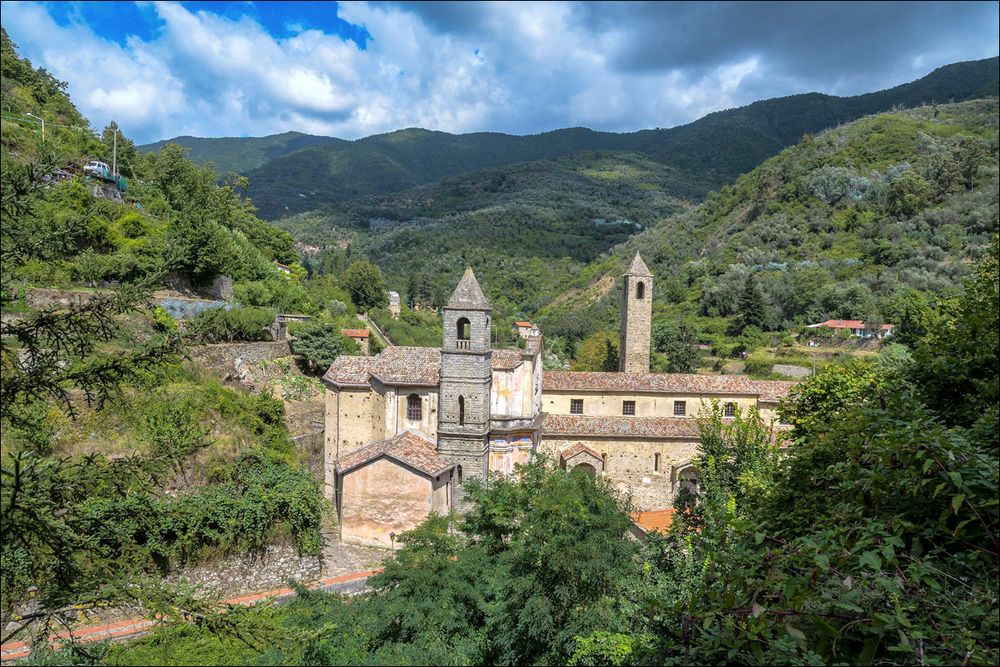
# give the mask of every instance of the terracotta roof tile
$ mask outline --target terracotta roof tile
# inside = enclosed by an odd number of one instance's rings
[[[341,329],[340,333],[345,336],[355,338],[365,338],[369,337],[370,333],[367,329]]]
[[[596,372],[548,371],[543,374],[543,391],[592,391],[709,394],[757,395],[758,391],[748,377],[741,375],[713,375],[646,373]]]
[[[800,383],[793,381],[755,380],[753,382],[759,393],[759,398],[760,402],[776,403],[786,396],[792,388]]]
[[[859,320],[849,320],[831,319],[818,324],[809,325],[809,328],[824,327],[835,329],[864,329],[865,325],[863,321]],[[881,330],[889,330],[893,329],[895,325],[891,324],[882,324],[880,327]]]
[[[663,509],[644,512],[636,512],[629,515],[632,521],[642,529],[646,533],[653,532],[664,533],[668,532],[673,520],[676,510],[672,509]]]
[[[440,360],[440,350],[435,348],[391,346],[386,348],[376,357],[371,370],[371,375],[386,385],[396,385],[437,386],[439,382]]]
[[[382,457],[390,458],[409,466],[431,477],[436,477],[455,466],[439,456],[434,443],[407,430],[391,438],[375,442],[341,457],[337,463],[337,472],[342,474],[363,466]]]
[[[513,324],[518,327],[528,327],[530,328],[532,326],[531,322],[525,321],[517,321]]]
[[[698,438],[700,434],[698,420],[690,418],[648,417],[597,416],[547,414],[542,438],[546,435],[615,437],[682,438]]]
[[[497,370],[509,370],[515,368],[521,364],[524,360],[522,351],[517,350],[497,349],[492,351],[491,360],[491,368]]]
[[[323,379],[338,386],[361,386],[369,384],[371,366],[375,359],[371,357],[341,355],[336,359],[324,375]]]

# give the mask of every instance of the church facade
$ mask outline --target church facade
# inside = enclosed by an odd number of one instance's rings
[[[491,309],[471,269],[467,269],[442,314],[444,334],[441,348],[388,347],[375,357],[339,356],[324,376],[326,395],[324,493],[336,503],[342,540],[390,547],[396,535],[412,528],[429,515],[463,507],[465,482],[474,478],[488,481],[491,475],[510,474],[536,452],[548,452],[561,466],[606,476],[617,490],[630,495],[638,510],[668,508],[675,493],[685,485],[697,489],[697,472],[691,462],[698,444],[698,413],[716,400],[727,415],[755,406],[767,422],[773,420],[777,403],[794,383],[755,381],[744,376],[649,373],[652,276],[638,253],[624,276],[620,373],[542,371],[542,336],[529,336],[523,350],[491,349]]]

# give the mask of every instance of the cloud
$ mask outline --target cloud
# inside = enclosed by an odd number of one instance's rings
[[[48,4],[3,3],[4,26],[23,53],[67,82],[79,108],[97,127],[114,118],[140,143],[189,133],[199,136],[246,136],[295,130],[351,138],[413,126],[452,132],[503,131],[524,134],[571,126],[620,131],[673,126],[715,111],[763,98],[812,91],[851,95],[904,83],[948,62],[997,55],[997,3],[415,3],[407,2],[330,4],[338,22],[370,36],[362,41],[318,29],[315,16],[300,21],[291,2],[279,37],[248,14],[195,10],[178,3],[141,3],[137,15],[148,15],[152,24],[125,39],[105,29],[107,12],[89,15],[86,3],[56,20]]]

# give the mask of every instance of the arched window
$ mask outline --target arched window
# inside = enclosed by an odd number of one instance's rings
[[[645,289],[644,287],[644,283],[640,281],[637,283],[636,292],[636,299],[640,300],[644,299],[644,293]]]
[[[471,335],[471,326],[469,320],[463,317],[458,319],[457,324],[457,338],[460,340],[469,340]]]
[[[420,396],[416,394],[412,394],[407,397],[407,419],[411,421],[420,421],[422,418],[422,402]]]
[[[686,489],[693,494],[697,495],[700,490],[700,476],[695,466],[691,465],[687,465],[679,468],[676,473],[676,490]]]
[[[458,401],[459,415],[458,419],[459,421],[459,425],[464,425],[465,421],[465,402],[463,396],[459,396]]]

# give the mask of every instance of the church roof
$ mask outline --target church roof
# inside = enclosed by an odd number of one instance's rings
[[[337,472],[343,474],[368,464],[382,457],[389,458],[415,469],[431,477],[436,477],[455,466],[439,456],[434,443],[409,431],[406,431],[390,438],[375,442],[352,452],[340,458],[337,462]]]
[[[697,439],[700,435],[698,420],[687,418],[612,416],[591,416],[547,414],[544,428],[544,435],[605,437],[684,438]]]
[[[338,386],[368,386],[371,368],[375,357],[342,355],[337,357],[323,377],[324,380]]]
[[[439,382],[440,360],[440,350],[436,348],[391,346],[386,348],[376,357],[370,374],[384,384],[394,385],[438,386]]]
[[[515,368],[524,362],[524,354],[519,350],[498,349],[492,351],[491,360],[491,368],[495,370],[510,370]]]
[[[652,277],[651,273],[638,252],[637,252],[628,269],[624,275]]]
[[[368,386],[372,377],[387,385],[396,386],[438,386],[440,381],[441,350],[437,348],[390,346],[374,357],[340,355],[336,359],[322,378],[335,386]],[[492,350],[491,367],[497,370],[511,370],[523,362],[524,354],[521,350]]]
[[[799,382],[791,381],[761,380],[755,380],[754,383],[759,392],[759,400],[763,402],[776,403],[786,396],[787,396],[792,387],[796,386]]]
[[[450,309],[460,309],[487,310],[491,308],[484,295],[472,269],[470,265],[466,270],[448,302],[446,307]]]
[[[762,392],[753,381],[742,375],[709,375],[666,373],[581,372],[571,371],[546,371],[543,375],[543,391],[552,391],[633,392],[720,395],[756,395]]]
[[[672,509],[660,509],[643,512],[634,512],[629,515],[633,522],[638,526],[646,533],[652,532],[667,533],[672,523],[676,510]]]

